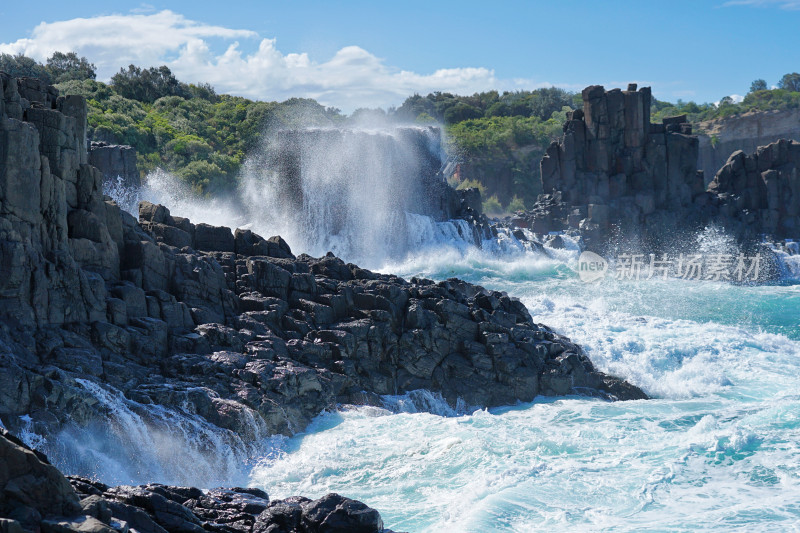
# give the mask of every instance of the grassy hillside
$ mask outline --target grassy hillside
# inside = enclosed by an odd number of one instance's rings
[[[150,103],[124,97],[117,93],[113,86],[92,80],[73,81],[56,85],[63,94],[79,94],[87,97],[88,107],[89,137],[94,140],[128,144],[137,148],[140,169],[144,174],[158,167],[174,172],[200,193],[209,193],[235,185],[239,169],[248,151],[257,147],[267,129],[291,126],[301,119],[304,124],[331,124],[344,118],[336,111],[328,109],[310,99],[291,99],[285,102],[256,102],[243,98],[209,92],[184,96],[163,96]]]

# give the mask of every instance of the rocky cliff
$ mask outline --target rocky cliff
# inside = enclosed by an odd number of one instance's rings
[[[800,142],[782,139],[766,146],[760,146],[750,156],[740,150],[731,154],[724,166],[718,171],[709,186],[707,196],[708,202],[716,204],[717,218],[723,226],[733,229],[740,238],[756,238],[763,233],[779,238],[796,237],[800,234]]]
[[[329,494],[317,500],[298,497],[272,501],[264,491],[254,488],[217,489],[206,491],[195,488],[158,485],[110,487],[100,482],[78,477],[65,478],[42,454],[32,450],[4,430],[0,428],[0,529],[5,533],[21,533],[28,531],[47,533],[168,533],[200,533],[207,531],[236,533],[392,533],[384,528],[379,513],[360,502],[334,494]]]
[[[538,233],[570,228],[583,231],[589,240],[605,235],[612,224],[622,227],[626,232],[655,231],[663,225],[663,213],[677,212],[691,205],[695,196],[703,192],[703,176],[696,169],[698,142],[696,137],[691,135],[691,127],[683,116],[667,119],[661,124],[650,124],[650,88],[639,89],[633,84],[625,91],[617,89],[607,91],[601,86],[590,86],[583,90],[583,108],[572,112],[564,126],[563,140],[551,144],[541,162],[542,187],[546,195],[535,208],[530,225]]]
[[[459,399],[470,405],[489,406],[531,400],[537,395],[589,394],[618,399],[645,398],[638,388],[596,371],[579,346],[534,321],[519,300],[454,279],[437,283],[373,273],[329,255],[319,258],[295,256],[280,237],[265,239],[251,232],[199,224],[171,215],[166,207],[142,202],[138,221],[101,193],[102,172],[87,163],[85,136],[86,101],[79,97],[60,98],[54,89],[33,80],[16,80],[0,72],[0,366],[0,422],[13,432],[28,427],[50,436],[60,427],[107,423],[115,414],[108,404],[98,400],[99,391],[121,393],[143,405],[179,410],[247,440],[266,433],[290,433],[303,429],[319,411],[344,403],[379,403],[379,395],[426,389],[440,393],[453,404]]]
[[[133,147],[125,145],[116,145],[94,141],[89,144],[88,162],[102,172],[104,182],[115,182],[125,187],[137,187],[141,184],[139,172],[137,166],[137,153]]]
[[[698,168],[705,171],[707,179],[713,178],[715,172],[725,164],[732,153],[740,150],[746,153],[753,153],[760,147],[784,139],[800,141],[800,109],[792,110],[751,112],[720,119],[698,123],[697,128],[699,145]]]
[[[737,151],[718,172],[707,188],[704,183],[704,172],[697,169],[699,142],[685,116],[665,118],[662,124],[650,124],[650,88],[606,91],[602,86],[590,86],[583,91],[584,108],[572,113],[565,125],[562,141],[551,144],[541,163],[544,193],[530,212],[514,221],[539,233],[564,231],[581,236],[589,247],[601,251],[610,246],[638,246],[647,250],[663,252],[680,244],[682,240],[709,225],[723,228],[743,243],[759,243],[763,235],[777,239],[796,237],[800,229],[800,200],[796,180],[798,164],[795,154],[800,144],[786,140],[758,148],[751,157]]]

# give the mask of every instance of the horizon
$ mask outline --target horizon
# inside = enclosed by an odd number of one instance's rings
[[[658,100],[713,103],[728,95],[737,101],[746,94],[752,81],[760,78],[773,88],[783,74],[800,71],[800,50],[795,44],[800,12],[800,0],[756,0],[679,2],[668,9],[645,3],[613,2],[602,6],[582,1],[568,3],[507,2],[492,10],[480,9],[476,2],[446,2],[427,7],[416,1],[399,8],[382,3],[349,2],[346,9],[316,0],[307,0],[285,5],[242,2],[223,12],[183,1],[142,4],[114,12],[96,0],[75,7],[46,0],[36,12],[15,4],[0,8],[0,52],[25,55],[42,62],[55,51],[74,51],[96,65],[98,81],[105,81],[130,63],[144,68],[166,64],[182,82],[211,84],[217,92],[267,101],[281,101],[291,97],[306,97],[349,113],[358,108],[396,108],[409,96],[439,91],[465,95],[492,90],[500,92],[555,87],[577,92],[590,85],[624,88],[629,82],[651,87]],[[749,38],[737,37],[746,27]]]

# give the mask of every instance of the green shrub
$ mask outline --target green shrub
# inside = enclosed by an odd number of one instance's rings
[[[524,211],[526,208],[524,201],[518,195],[514,195],[511,201],[506,208],[506,211],[512,213],[519,211]]]
[[[496,195],[492,195],[492,196],[483,201],[482,206],[484,213],[488,215],[498,215],[503,213],[503,209]]]
[[[485,186],[476,179],[471,180],[467,180],[463,180],[457,183],[455,187],[458,190],[463,190],[471,188],[478,188],[482,196],[484,196],[486,192]]]

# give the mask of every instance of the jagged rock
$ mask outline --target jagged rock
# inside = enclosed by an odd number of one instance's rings
[[[199,250],[206,251],[235,252],[235,240],[230,228],[224,227],[217,227],[202,223],[195,225],[195,234],[194,239],[195,247]]]
[[[75,515],[81,510],[77,496],[68,482],[58,470],[47,462],[43,455],[38,455],[0,427],[0,490],[3,496],[0,500],[0,513],[6,517],[18,516],[23,507],[31,508],[41,516],[68,516]],[[28,528],[35,524],[22,522]]]
[[[342,497],[337,494],[329,494],[321,499],[301,504],[303,515],[301,521],[309,530],[324,531],[332,533],[370,533],[383,530],[383,523],[378,512],[357,501]]]
[[[736,230],[736,235],[754,238],[763,232],[777,238],[795,236],[800,229],[800,181],[797,176],[800,169],[800,142],[783,139],[766,146],[761,146],[750,156],[741,151],[734,152],[723,167],[719,170],[707,188],[720,199],[711,201],[718,205],[725,225]]]
[[[88,163],[97,168],[103,175],[104,182],[117,182],[126,187],[136,187],[140,185],[140,179],[136,161],[137,157],[136,151],[133,147],[125,145],[117,145],[92,141],[89,147],[88,156]]]
[[[706,189],[703,170],[697,170],[698,139],[684,115],[664,118],[662,124],[650,124],[650,89],[644,88],[634,91],[605,90],[600,86],[590,86],[583,91],[584,109],[572,113],[565,124],[563,140],[549,145],[541,164],[543,193],[522,224],[539,234],[562,230],[580,237],[588,247],[600,251],[618,245],[625,247],[637,242],[641,249],[661,253],[680,243],[683,237],[711,225],[723,228],[747,245],[757,244],[762,233],[777,238],[792,237],[800,228],[800,198],[791,175],[798,162],[791,156],[793,143],[785,140],[760,148],[751,157],[736,151]]]
[[[726,163],[731,154],[738,150],[748,153],[755,153],[759,147],[768,145],[782,139],[800,141],[800,109],[783,109],[771,111],[755,111],[699,123],[697,127],[699,146],[698,168],[703,169],[707,176],[711,176]]]

